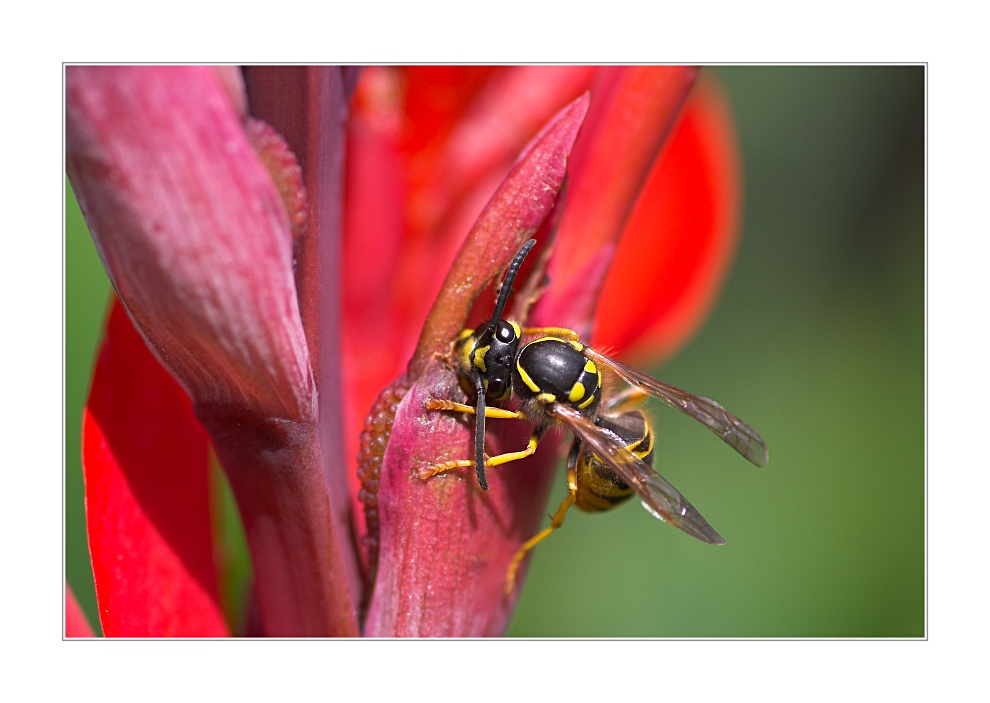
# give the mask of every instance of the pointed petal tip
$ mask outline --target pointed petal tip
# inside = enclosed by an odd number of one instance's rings
[[[586,113],[590,105],[590,90],[586,90],[572,102],[568,109],[581,110],[581,116],[583,117]]]

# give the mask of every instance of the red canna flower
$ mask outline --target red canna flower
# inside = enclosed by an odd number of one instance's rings
[[[502,594],[506,566],[518,547],[538,529],[557,453],[549,436],[535,456],[490,472],[491,491],[482,492],[472,472],[449,472],[424,481],[414,475],[422,466],[470,455],[472,429],[455,416],[424,409],[427,397],[456,397],[458,382],[445,358],[458,331],[492,313],[489,287],[522,242],[535,234],[541,246],[519,280],[544,266],[550,282],[529,318],[536,324],[568,326],[613,353],[654,359],[675,349],[701,320],[720,283],[734,247],[738,182],[728,120],[711,85],[691,90],[697,71],[684,67],[367,68],[361,73],[322,68],[71,67],[67,72],[67,172],[120,302],[110,315],[83,424],[87,520],[102,627],[107,636],[222,636],[232,633],[219,604],[208,468],[212,445],[236,497],[253,561],[259,634],[289,636],[474,636],[503,634],[518,591]],[[490,425],[491,447],[524,446],[526,428]]]

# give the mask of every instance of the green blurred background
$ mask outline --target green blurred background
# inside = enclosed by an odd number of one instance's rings
[[[664,408],[654,413],[661,443],[656,467],[694,503],[728,541],[723,548],[708,547],[662,524],[634,505],[596,516],[572,510],[564,528],[537,548],[509,636],[787,637],[922,637],[925,632],[925,77],[923,67],[712,67],[729,94],[741,144],[744,181],[743,234],[735,264],[713,314],[698,335],[655,375],[688,390],[716,398],[759,430],[770,446],[770,462],[764,470],[751,467],[692,421]],[[85,537],[79,435],[81,414],[109,287],[70,191],[66,214],[66,574],[91,622],[98,623]],[[561,476],[547,512],[557,505],[567,491]]]

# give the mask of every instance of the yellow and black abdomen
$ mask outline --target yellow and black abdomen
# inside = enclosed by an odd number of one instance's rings
[[[542,337],[525,346],[517,357],[513,381],[515,391],[525,402],[534,400],[544,405],[559,402],[575,407],[589,418],[594,416],[601,398],[601,374],[596,364],[583,353],[584,345],[575,341],[567,341],[554,337]]]
[[[568,459],[568,469],[575,468],[577,476],[577,489],[575,504],[584,511],[598,512],[610,509],[627,500],[635,492],[615,472],[593,453],[579,439],[575,438]],[[632,410],[617,415],[597,417],[596,423],[602,431],[616,439],[634,455],[652,467],[654,436],[653,431],[644,413],[639,410]]]

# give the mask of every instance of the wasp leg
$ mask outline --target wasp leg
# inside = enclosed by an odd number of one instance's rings
[[[486,468],[511,462],[531,456],[536,450],[539,442],[545,432],[545,428],[535,428],[525,449],[513,452],[509,452],[486,458],[484,464]],[[448,461],[422,469],[418,473],[419,479],[426,480],[437,474],[456,468],[472,467],[476,466],[475,460],[470,459]],[[474,408],[447,400],[432,400],[427,402],[427,407],[431,409],[440,409],[474,413]],[[486,407],[484,416],[505,419],[527,419],[520,413],[503,409]]]
[[[509,595],[514,590],[517,571],[523,559],[537,544],[563,525],[565,515],[568,509],[574,505],[578,488],[576,468],[572,466],[569,457],[567,475],[569,493],[551,519],[551,525],[538,533],[528,541],[518,550],[508,568],[504,586],[504,594]]]
[[[568,341],[579,341],[579,335],[571,329],[559,327],[529,327],[522,330],[522,335],[532,335],[556,337]]]
[[[620,392],[608,397],[603,404],[600,413],[605,413],[618,415],[638,407],[644,403],[649,396],[646,392],[635,386],[629,386]]]
[[[468,413],[473,415],[476,414],[476,409],[472,406],[443,399],[430,399],[425,403],[425,407],[430,410],[436,410]],[[521,413],[496,407],[485,407],[485,418],[518,419],[526,419]]]

